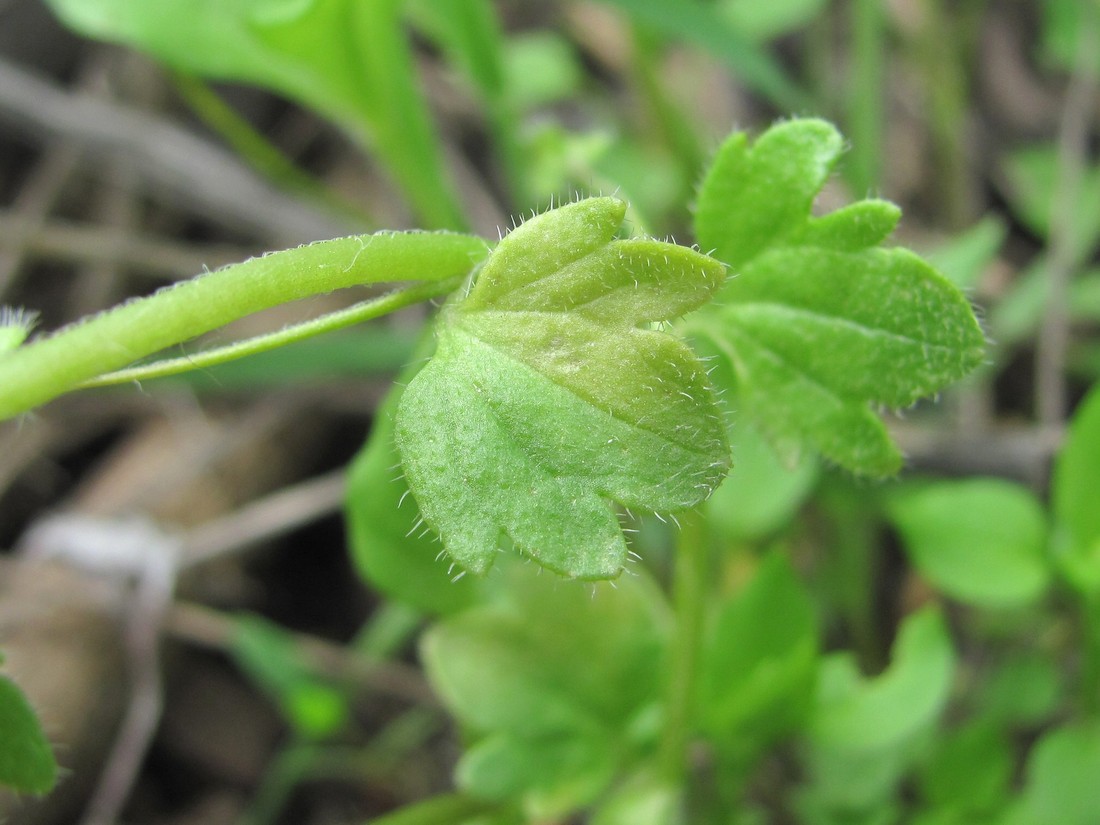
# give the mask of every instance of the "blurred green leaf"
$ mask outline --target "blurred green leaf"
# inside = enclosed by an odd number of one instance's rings
[[[927,256],[929,262],[959,288],[968,292],[977,288],[985,271],[996,257],[1007,236],[1007,227],[1003,220],[991,215],[984,218],[965,231],[955,236]]]
[[[1034,726],[1041,724],[1057,711],[1063,694],[1062,675],[1058,665],[1046,652],[1019,652],[998,663],[974,697],[974,709],[980,715],[999,725]]]
[[[939,737],[926,761],[922,764],[919,776],[921,794],[930,807],[949,809],[957,816],[966,814],[972,820],[983,814],[990,814],[1003,805],[1011,787],[1015,765],[1014,754],[1005,733],[997,727],[984,720],[966,725]]]
[[[1001,825],[1095,825],[1100,807],[1100,746],[1100,722],[1089,720],[1064,725],[1045,734],[1029,754],[1023,792],[1009,815],[1003,819]]]
[[[810,736],[815,744],[848,751],[880,751],[900,746],[932,725],[946,706],[955,669],[955,655],[945,621],[938,609],[927,607],[905,618],[895,642],[890,667],[872,680],[861,678],[852,659],[846,654],[836,654],[825,659],[819,680],[818,703],[810,724]]]
[[[887,511],[902,535],[906,549],[915,567],[938,589],[949,596],[971,604],[992,607],[1024,606],[1040,598],[1048,588],[1051,570],[1045,555],[1048,531],[1044,509],[1031,492],[1020,485],[998,479],[974,478],[958,481],[940,481],[897,490],[888,497]]]
[[[719,4],[724,16],[735,30],[756,42],[763,42],[791,32],[807,24],[826,9],[826,0],[773,0],[765,3],[758,0],[722,0]]]
[[[303,658],[292,636],[279,626],[259,616],[243,615],[237,617],[231,650],[236,661],[245,673],[274,700],[288,722],[300,736],[310,739],[323,739],[339,731],[347,721],[349,713],[347,700],[339,689],[316,676]]]
[[[831,125],[819,120],[795,120],[774,126],[750,147],[744,134],[733,135],[720,150],[699,192],[695,232],[702,247],[730,265],[735,273],[722,289],[719,302],[685,324],[685,329],[703,340],[700,347],[726,361],[738,411],[750,418],[788,463],[794,463],[808,446],[852,471],[876,475],[892,474],[900,467],[900,455],[870,404],[906,406],[972,370],[982,359],[985,339],[968,303],[954,285],[908,250],[872,248],[892,231],[900,212],[884,201],[862,201],[819,218],[810,216],[812,204],[842,150],[842,138]]]
[[[1058,178],[1059,162],[1057,148],[1049,143],[1013,151],[1003,160],[1007,186],[1006,193],[1013,209],[1023,222],[1043,238],[1049,238]],[[1071,212],[1072,222],[1067,243],[1072,251],[1072,259],[1075,266],[1087,259],[1100,240],[1100,166],[1092,166],[1086,170],[1081,180],[1077,182],[1077,197]]]
[[[989,315],[989,325],[991,336],[1002,349],[1021,342],[1036,334],[1042,322],[1050,283],[1049,270],[1049,255],[1040,255],[1022,273],[1009,291],[992,309]],[[1100,322],[1100,270],[1094,269],[1076,275],[1068,284],[1067,309],[1070,321],[1074,323]]]
[[[628,777],[608,794],[599,804],[591,818],[591,825],[667,825],[675,820],[680,804],[680,794],[679,790],[651,772],[642,772]]]
[[[751,423],[739,421],[730,431],[734,467],[705,505],[708,520],[718,534],[731,541],[757,541],[767,537],[788,524],[812,490],[818,476],[818,465],[812,456],[805,457],[794,467],[784,466]]]
[[[8,677],[0,676],[0,785],[6,785],[19,792],[35,794],[45,794],[53,788],[57,780],[58,768],[51,749],[33,709],[20,689]]]
[[[812,601],[784,558],[775,553],[764,560],[747,586],[724,604],[705,643],[702,657],[697,704],[704,724],[718,743],[729,741],[744,749],[748,740],[761,749],[795,728],[805,717],[810,709],[818,661],[817,623]]]
[[[501,600],[445,619],[428,631],[423,640],[422,656],[432,683],[449,709],[479,737],[459,765],[458,776],[470,792],[493,796],[505,793],[521,793],[530,810],[559,815],[594,800],[635,743],[636,721],[659,699],[668,623],[665,605],[658,591],[644,575],[625,577],[616,585],[588,585],[537,575],[533,567],[515,562],[499,566],[506,585],[500,588]]]
[[[648,239],[613,240],[624,218],[625,204],[613,198],[590,198],[546,212],[518,227],[495,248],[466,296],[442,312],[437,353],[404,390],[396,418],[396,438],[409,484],[427,522],[440,534],[447,553],[466,569],[482,575],[492,565],[502,536],[543,566],[567,576],[587,579],[616,578],[626,562],[627,547],[611,501],[646,510],[679,510],[702,502],[724,476],[729,464],[725,425],[701,363],[683,341],[653,327],[653,322],[676,317],[705,303],[726,276],[720,264],[692,250]]]
[[[536,31],[513,36],[506,45],[504,57],[511,98],[518,110],[525,111],[568,99],[576,95],[586,78],[579,59],[572,46],[566,38],[554,31]]]
[[[252,83],[289,96],[335,120],[357,138],[373,145],[429,227],[461,228],[465,222],[442,166],[433,127],[417,83],[400,16],[400,0],[159,0],[47,0],[65,24],[87,36],[141,48],[176,69],[211,78]]]
[[[1087,71],[1100,74],[1100,62],[1095,54],[1081,54],[1082,45],[1081,38],[1083,28],[1088,25],[1097,25],[1096,20],[1100,14],[1089,0],[1044,0],[1039,4],[1042,10],[1041,51],[1047,62],[1066,72],[1078,71],[1084,65]],[[1091,12],[1092,22],[1088,17]]]
[[[1096,593],[1100,590],[1100,508],[1097,503],[1100,486],[1100,384],[1091,390],[1074,415],[1065,441],[1055,463],[1052,481],[1052,508],[1056,526],[1054,548],[1057,561],[1073,584],[1085,592]]]

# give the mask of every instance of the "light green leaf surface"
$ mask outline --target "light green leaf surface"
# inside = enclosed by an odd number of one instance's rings
[[[504,600],[449,617],[430,629],[423,639],[422,656],[431,682],[449,709],[479,738],[458,766],[458,780],[469,792],[489,798],[521,795],[532,812],[561,814],[592,799],[610,780],[615,767],[634,739],[637,719],[658,700],[668,625],[666,607],[654,584],[642,576],[626,577],[616,585],[583,585],[540,574],[532,566],[514,562],[502,566],[507,586],[499,588]]]
[[[701,338],[700,347],[720,357],[739,412],[750,417],[789,464],[796,461],[807,446],[852,471],[880,476],[897,471],[901,457],[871,405],[906,406],[965,374],[982,360],[984,338],[969,305],[957,288],[916,255],[903,249],[876,248],[893,230],[900,211],[887,201],[862,201],[818,218],[810,215],[814,200],[842,151],[842,139],[832,126],[819,120],[798,120],[776,125],[750,146],[744,135],[734,135],[720,149],[699,193],[695,231],[702,247],[730,265],[733,272],[714,307],[691,320],[685,329]]]
[[[502,534],[544,566],[568,576],[589,579],[613,578],[621,572],[628,551],[611,501],[646,510],[679,510],[705,499],[727,472],[729,456],[724,425],[702,365],[684,342],[651,327],[653,322],[674,318],[705,303],[723,281],[724,267],[695,251],[648,239],[614,240],[626,206],[612,197],[577,202],[530,220],[505,238],[489,257],[465,299],[445,309],[439,323],[437,354],[405,390],[397,416],[396,434],[408,481],[427,522],[438,532],[449,555],[468,570],[483,574],[493,561]]]
[[[8,677],[0,676],[0,785],[6,785],[20,792],[38,794],[43,794],[52,789],[57,779],[57,766],[50,747],[32,708],[19,688]]]
[[[902,490],[889,497],[888,512],[901,533],[908,554],[919,571],[942,592],[967,603],[992,607],[1022,606],[1035,601],[1048,589],[1051,570],[1046,557],[1047,525],[1043,507],[1030,491],[1019,485],[996,479],[973,478],[960,481],[944,481]]]
[[[1100,486],[1100,385],[1096,385],[1080,406],[1071,423],[1068,435],[1055,464],[1052,481],[1052,505],[1056,528],[1055,553],[1058,561],[1073,584],[1087,592],[1100,593],[1100,509],[1098,505]]]

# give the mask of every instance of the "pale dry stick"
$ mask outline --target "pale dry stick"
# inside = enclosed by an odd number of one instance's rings
[[[1082,23],[1078,39],[1077,62],[1068,86],[1060,124],[1058,147],[1058,172],[1051,216],[1048,279],[1048,290],[1043,323],[1038,336],[1036,355],[1036,406],[1038,422],[1045,427],[1055,427],[1064,420],[1066,413],[1066,380],[1064,372],[1069,342],[1068,287],[1073,268],[1076,264],[1073,227],[1082,178],[1086,169],[1089,133],[1098,90],[1095,53],[1100,42],[1100,14],[1094,3],[1083,3]]]
[[[277,492],[242,507],[234,512],[208,522],[189,531],[185,538],[179,565],[185,569],[243,549],[262,541],[277,537],[301,526],[338,511],[342,503],[345,490],[345,473],[342,469]]]
[[[13,287],[29,250],[28,237],[40,233],[47,220],[47,216],[63,186],[77,166],[80,153],[71,145],[64,143],[54,143],[47,147],[43,157],[37,162],[14,200],[12,212],[6,219],[7,232],[0,233],[0,298]]]
[[[126,156],[151,188],[169,194],[175,203],[192,211],[286,245],[292,243],[347,234],[351,226],[273,188],[250,171],[233,154],[169,122],[146,113],[86,95],[66,92],[51,82],[0,59],[0,119],[12,127],[49,139],[65,138],[97,158]]]
[[[13,210],[22,222],[24,234],[32,233],[43,225],[62,190],[78,166],[81,152],[71,141],[62,139],[50,141],[13,202]],[[5,243],[0,251],[0,298],[12,286],[26,256],[24,239],[18,236],[10,243]],[[102,80],[106,64],[102,50],[83,65],[74,87],[82,92],[88,92]]]
[[[256,254],[258,250],[226,245],[189,245],[151,238],[131,231],[80,225],[58,219],[51,219],[39,225],[30,225],[18,214],[0,210],[0,248],[18,244],[25,255],[91,265],[116,263],[137,273],[156,277],[185,278],[234,262],[244,260]]]

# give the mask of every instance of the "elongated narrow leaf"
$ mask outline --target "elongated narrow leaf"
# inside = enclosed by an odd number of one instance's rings
[[[683,342],[650,326],[678,316],[706,302],[724,279],[724,267],[695,251],[648,239],[614,240],[626,206],[612,197],[577,202],[532,219],[504,239],[487,261],[466,298],[445,310],[440,320],[437,354],[405,390],[397,416],[396,434],[408,481],[426,520],[440,534],[447,552],[464,567],[480,574],[490,566],[502,534],[543,565],[568,576],[591,579],[613,578],[622,570],[627,548],[611,500],[642,509],[673,510],[690,507],[705,499],[726,473],[729,461],[725,427],[701,363]]]
[[[692,320],[689,329],[704,339],[700,347],[720,356],[739,411],[750,417],[785,458],[793,463],[807,446],[853,471],[877,475],[893,473],[900,465],[900,456],[871,405],[906,406],[960,377],[981,362],[984,338],[970,307],[958,289],[923,260],[906,250],[876,248],[893,230],[900,213],[892,203],[864,200],[819,218],[811,215],[812,204],[842,150],[842,138],[831,125],[815,119],[776,125],[751,146],[743,135],[735,135],[721,148],[701,190],[695,219],[699,243],[734,269],[714,308]]]

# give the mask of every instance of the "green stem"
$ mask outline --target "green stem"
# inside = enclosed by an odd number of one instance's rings
[[[850,164],[850,178],[856,192],[861,195],[871,191],[881,183],[884,114],[883,99],[885,60],[885,14],[882,0],[856,0],[852,7],[854,36],[849,119],[849,128],[853,146]]]
[[[459,286],[462,279],[457,278],[446,281],[424,284],[392,292],[278,331],[189,355],[107,373],[79,384],[80,389],[94,388],[148,380],[216,366],[247,356],[257,354],[379,317],[407,306],[447,294]]]
[[[448,233],[386,233],[325,241],[253,259],[181,283],[142,299],[126,303],[0,357],[0,420],[25,412],[90,380],[253,313],[295,300],[349,286],[386,281],[420,280],[438,283],[465,276],[487,253],[487,245],[480,238]]]
[[[639,91],[642,95],[655,131],[669,153],[675,158],[680,169],[685,201],[690,199],[691,190],[701,176],[705,157],[698,134],[692,124],[667,92],[661,79],[662,67],[663,39],[647,27],[635,25],[633,29],[633,71]]]
[[[667,779],[674,784],[682,783],[687,773],[690,736],[694,706],[695,681],[704,626],[710,568],[705,519],[700,510],[694,509],[680,516],[681,526],[674,569],[673,600],[676,617],[676,632],[672,646],[664,728],[661,744],[661,760]]]

